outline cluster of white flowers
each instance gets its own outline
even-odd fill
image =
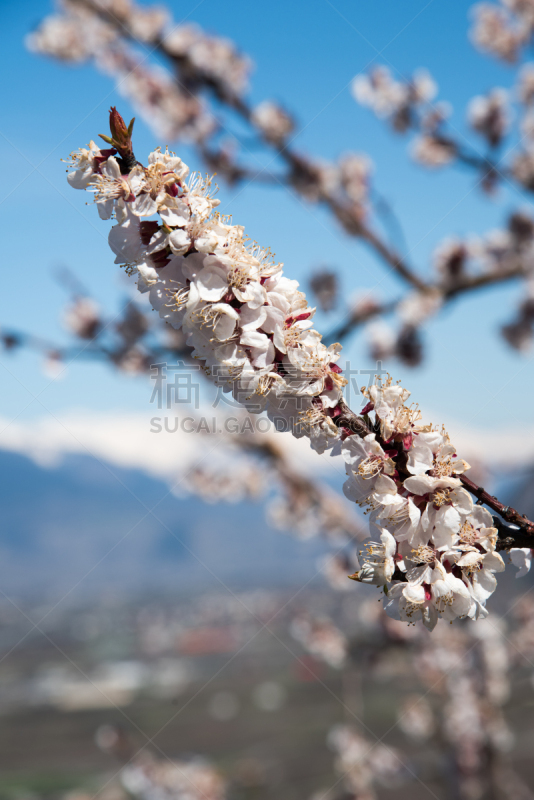
[[[527,45],[532,36],[534,28],[534,5],[528,0],[503,0],[502,7],[485,3],[478,4],[474,9],[475,25],[471,32],[472,41],[479,49],[505,61],[511,63],[515,62],[518,58],[522,48]]]
[[[338,365],[340,345],[325,346],[311,324],[315,309],[308,307],[305,296],[298,288],[298,283],[283,276],[281,265],[274,262],[271,254],[246,240],[243,228],[213,212],[219,201],[214,199],[210,182],[195,174],[188,179],[189,168],[178,157],[158,149],[149,155],[147,168],[137,165],[123,176],[118,160],[108,151],[99,151],[94,143],[72,155],[71,165],[76,169],[67,176],[72,187],[92,190],[101,218],[108,219],[114,213],[117,223],[110,231],[109,242],[118,262],[137,275],[139,292],[148,292],[151,304],[172,327],[184,330],[195,357],[201,359],[216,383],[252,412],[266,410],[270,416],[298,436],[308,435],[320,453],[341,436],[334,419],[341,414],[342,389],[346,382]],[[157,213],[159,220],[147,220]]]
[[[263,101],[253,110],[251,120],[257,129],[261,131],[266,140],[274,144],[282,144],[284,141],[294,129],[294,122],[291,116],[279,105],[271,101]]]
[[[99,54],[113,43],[117,43],[125,35],[136,41],[158,45],[172,58],[187,60],[188,73],[194,73],[194,77],[214,81],[233,93],[239,94],[246,89],[251,66],[250,59],[238,53],[234,44],[230,40],[205,34],[199,26],[190,24],[173,25],[168,10],[158,7],[144,8],[129,0],[61,0],[59,13],[49,16],[29,38],[28,43],[31,49],[66,61],[81,62]]]
[[[510,676],[511,658],[524,659],[524,653],[509,648],[510,636],[503,619],[496,617],[474,626],[454,629],[444,626],[431,637],[427,638],[413,659],[413,667],[418,677],[429,691],[417,701],[416,708],[423,709],[428,692],[441,694],[440,713],[434,719],[437,724],[428,730],[427,737],[435,733],[450,744],[459,782],[459,797],[482,797],[488,780],[487,760],[498,757],[502,760],[514,741],[502,707],[510,695]],[[419,738],[425,735],[422,729]],[[508,782],[513,773],[507,775]]]
[[[198,25],[180,25],[174,27],[166,33],[163,39],[163,46],[167,54],[178,59],[187,59],[188,67],[204,78],[215,82],[231,93],[240,94],[247,88],[249,75],[252,67],[252,62],[248,57],[238,53],[232,40],[206,35]]]
[[[75,299],[71,305],[65,310],[63,321],[65,327],[76,336],[82,339],[93,339],[98,332],[101,326],[101,320],[98,307],[94,301],[87,297],[81,297]]]
[[[520,49],[525,42],[525,33],[523,29],[512,24],[510,17],[503,8],[484,3],[475,7],[475,24],[471,34],[472,42],[481,50],[508,62],[514,62],[517,58]]]
[[[343,441],[342,450],[349,476],[344,487],[346,495],[369,512],[371,526],[380,535],[380,541],[369,542],[362,567],[354,576],[356,580],[385,587],[387,610],[398,618],[409,621],[420,619],[432,630],[440,617],[451,620],[457,617],[477,618],[486,615],[485,603],[496,587],[495,573],[504,570],[504,562],[496,550],[497,534],[490,512],[474,504],[471,495],[462,487],[460,477],[470,466],[458,458],[446,432],[420,423],[421,415],[417,407],[405,405],[410,393],[389,379],[382,385],[376,385],[365,391],[369,401],[366,411],[374,410],[380,430],[363,438],[352,436]]]
[[[386,786],[390,789],[407,779],[406,770],[396,751],[380,742],[374,742],[367,739],[351,726],[341,724],[333,727],[328,736],[328,744],[336,755],[335,769],[343,778],[345,786],[351,797],[357,797],[372,800],[376,797],[375,790],[377,786]],[[329,797],[328,793],[322,793],[316,797]]]
[[[444,292],[452,291],[463,282],[484,281],[485,276],[490,278],[507,272],[524,278],[519,301],[513,319],[501,327],[500,331],[505,340],[514,348],[523,351],[529,349],[534,339],[534,273],[532,267],[534,252],[534,220],[527,209],[517,211],[510,215],[506,229],[497,229],[490,231],[482,238],[474,237],[464,240],[454,237],[443,240],[433,253],[434,266],[440,277],[440,284]]]
[[[437,86],[430,74],[424,69],[416,70],[410,82],[401,82],[394,80],[389,69],[384,66],[377,66],[370,73],[357,75],[352,82],[352,93],[357,102],[372,109],[377,116],[389,119],[395,130],[404,131],[408,129],[412,122],[412,115],[415,108],[424,106],[432,101],[437,93]]]
[[[485,96],[481,95],[473,98],[470,102],[468,108],[468,119],[471,127],[485,138],[490,146],[497,146],[508,131],[510,126],[510,116],[508,106],[508,94],[505,90],[496,88]]]
[[[199,465],[187,470],[183,480],[184,487],[189,491],[202,498],[205,502],[212,503],[227,502],[236,503],[247,499],[257,500],[264,490],[265,486],[264,476],[260,470],[247,462],[246,468],[226,469],[217,470],[210,468],[205,468]]]
[[[327,617],[313,617],[307,614],[302,614],[294,619],[291,624],[290,629],[292,636],[303,645],[308,652],[338,670],[344,666],[347,656],[348,641],[340,630]]]
[[[216,130],[216,124],[206,105],[198,95],[182,88],[165,69],[157,65],[148,64],[129,48],[117,45],[99,53],[95,60],[97,67],[114,79],[121,95],[128,99],[135,111],[143,117],[154,132],[168,140],[173,140],[180,137],[186,141],[202,142]]]
[[[405,405],[410,393],[389,379],[364,391],[369,402],[362,412],[370,432],[362,438],[355,432],[341,393],[346,381],[338,364],[340,345],[325,346],[311,322],[314,314],[296,281],[286,278],[269,252],[246,240],[243,228],[218,215],[210,181],[193,174],[177,155],[157,149],[149,155],[147,168],[139,164],[124,173],[124,162],[92,143],[71,156],[70,185],[93,192],[101,218],[116,217],[108,239],[117,262],[137,276],[139,292],[147,293],[152,306],[170,326],[184,331],[194,356],[217,385],[253,413],[265,412],[297,437],[307,436],[316,452],[343,453],[349,477],[345,485],[345,495],[370,513],[371,529],[380,539],[370,542],[363,566],[354,578],[384,587],[390,611],[406,621],[420,619],[431,629],[440,618],[485,616],[485,602],[497,585],[494,573],[505,568],[501,556],[495,551],[497,536],[489,511],[475,505],[458,478],[469,466],[457,457],[445,431],[421,423],[419,410]]]
[[[456,153],[456,149],[454,145],[438,136],[432,133],[425,133],[414,140],[411,151],[411,155],[416,162],[425,167],[432,168],[437,168],[445,166],[449,164],[455,159]]]
[[[112,28],[96,14],[83,7],[79,7],[75,4],[65,3],[58,13],[46,17],[36,30],[27,36],[26,43],[30,51],[51,56],[61,61],[73,63],[81,63],[95,56],[95,54],[108,47],[116,41],[116,34]]]
[[[335,543],[362,540],[362,529],[356,516],[338,494],[324,486],[313,482],[296,473],[290,474],[287,469],[280,473],[279,490],[268,505],[268,519],[273,526],[279,529],[289,531],[299,538],[305,540],[320,534],[326,539]]]
[[[238,53],[233,43],[226,39],[206,35],[197,25],[172,25],[168,11],[158,8],[145,9],[128,0],[61,0],[59,13],[48,16],[27,39],[27,45],[31,51],[54,57],[61,61],[80,63],[92,59],[98,69],[113,77],[121,94],[127,98],[157,134],[170,141],[180,136],[187,140],[202,141],[215,131],[215,123],[199,96],[199,90],[208,84],[217,86],[217,91],[235,96],[245,91],[251,67],[250,59]],[[164,52],[184,72],[182,83],[177,82],[170,73],[158,65],[151,64],[131,46],[130,41],[152,43]]]
[[[219,773],[206,760],[198,758],[187,761],[173,762],[167,759],[157,759],[151,756],[135,758],[121,772],[121,782],[129,795],[140,800],[224,800],[226,787]]]

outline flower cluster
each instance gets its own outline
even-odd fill
[[[380,118],[386,118],[395,132],[403,134],[411,130],[419,131],[412,143],[411,154],[415,161],[428,168],[436,168],[444,166],[454,161],[457,156],[457,146],[451,139],[444,135],[442,129],[451,112],[449,104],[442,102],[433,102],[437,92],[437,86],[430,74],[424,69],[417,70],[410,81],[402,82],[394,80],[389,69],[383,66],[377,66],[368,74],[357,75],[352,84],[352,93],[357,102],[370,108]]]
[[[338,364],[340,345],[325,346],[311,322],[316,309],[310,308],[296,281],[286,278],[270,252],[247,240],[242,227],[219,215],[210,181],[193,174],[178,156],[158,148],[149,155],[147,167],[137,164],[128,170],[123,159],[117,159],[113,150],[99,150],[94,143],[72,155],[69,184],[93,192],[101,218],[116,218],[108,240],[117,262],[137,277],[138,291],[148,294],[151,305],[170,326],[184,332],[192,353],[215,383],[253,414],[263,412],[297,437],[307,436],[316,452],[343,453],[349,477],[345,485],[345,495],[370,513],[371,529],[380,539],[369,543],[364,563],[353,578],[384,587],[390,611],[406,621],[421,619],[431,629],[440,618],[485,616],[485,602],[496,586],[494,574],[505,566],[495,549],[497,537],[490,512],[474,504],[459,477],[469,466],[457,457],[445,431],[421,423],[418,409],[405,405],[410,392],[388,380],[363,391],[368,401],[360,420],[345,407],[342,391],[346,381]]]
[[[138,275],[138,290],[148,293],[151,304],[174,329],[183,328],[195,357],[202,360],[219,386],[252,411],[266,410],[273,419],[281,421],[298,436],[309,435],[316,449],[322,452],[340,434],[334,420],[341,412],[339,405],[345,381],[337,364],[340,345],[325,346],[311,324],[315,309],[309,307],[296,282],[285,278],[271,254],[245,239],[243,228],[213,212],[219,202],[213,196],[210,182],[195,174],[188,179],[189,168],[178,157],[158,149],[149,156],[147,168],[137,165],[125,175],[112,151],[99,151],[94,143],[73,155],[71,164],[77,169],[68,176],[71,185],[93,191],[101,218],[115,217],[118,223],[110,230],[109,243],[119,262]],[[145,219],[158,214],[158,220]]]
[[[471,33],[472,42],[482,51],[486,52],[508,63],[512,63],[517,60],[523,47],[527,45],[531,39],[534,31],[534,4],[529,0],[502,0],[502,6],[481,3],[474,7],[474,15],[475,23]]]
[[[123,768],[121,775],[121,782],[129,795],[140,800],[157,800],[162,797],[168,800],[224,800],[226,787],[223,780],[217,771],[203,759],[199,758],[179,762],[166,759],[157,759],[151,755],[143,758],[139,757]]]
[[[502,89],[493,89],[487,96],[475,96],[470,102],[468,108],[468,119],[471,127],[483,137],[492,148],[499,145],[509,129],[510,123],[507,92]]]
[[[491,622],[487,620],[476,626],[454,630],[447,626],[442,627],[434,636],[428,638],[413,660],[413,665],[418,677],[429,692],[438,693],[442,698],[439,716],[435,721],[438,725],[434,731],[450,745],[452,758],[457,770],[459,797],[481,797],[488,782],[488,763],[497,759],[503,760],[505,753],[510,750],[513,737],[502,708],[510,694],[510,677],[511,657],[522,658],[517,651],[508,649],[509,636],[504,620],[496,617]],[[424,710],[424,694],[417,703],[417,710]],[[512,781],[513,771],[508,771],[506,779],[507,784]],[[429,730],[427,736],[431,736],[433,731]]]
[[[252,112],[251,120],[255,126],[262,134],[266,140],[276,145],[281,145],[294,129],[294,122],[290,115],[282,108],[277,104],[271,101],[262,101]]]
[[[370,107],[377,116],[388,118],[395,131],[403,132],[411,127],[416,110],[432,101],[437,93],[437,86],[429,73],[423,69],[416,71],[410,82],[401,82],[394,80],[389,69],[383,66],[377,66],[368,75],[362,74],[355,77],[352,84],[352,91],[355,99],[362,105]]]
[[[208,85],[217,87],[218,92],[238,96],[246,87],[251,64],[248,58],[239,54],[231,41],[207,35],[196,25],[172,25],[167,11],[156,8],[144,9],[127,0],[105,2],[94,0],[62,0],[59,13],[47,17],[35,31],[27,37],[27,45],[31,51],[51,56],[63,62],[78,63],[92,60],[97,68],[115,79],[118,89],[132,104],[157,134],[170,141],[182,136],[185,140],[202,141],[215,132],[215,122],[199,95],[199,91]],[[131,41],[152,44],[161,49],[182,72],[182,81],[176,82],[170,72],[155,64],[151,64],[131,45]]]
[[[179,61],[187,72],[189,78],[202,83],[211,82],[233,94],[240,94],[246,89],[251,66],[250,59],[238,53],[233,43],[229,40],[205,34],[199,26],[190,24],[173,25],[168,10],[160,8],[144,8],[129,0],[61,0],[59,13],[47,17],[27,41],[32,50],[69,62],[82,62],[102,55],[108,48],[116,46],[125,37],[137,42],[148,43],[158,46],[171,58]]]
[[[251,70],[252,64],[249,58],[238,53],[233,42],[227,39],[206,35],[198,25],[179,25],[173,27],[163,36],[163,48],[170,57],[187,62],[184,65],[187,71],[193,74],[195,78],[215,83],[224,91],[238,95],[242,93],[247,87],[249,74]]]
[[[306,650],[314,656],[336,669],[342,668],[346,662],[348,644],[346,638],[340,630],[326,617],[312,617],[306,614],[302,614],[293,620],[290,628],[292,636],[303,645]]]
[[[160,758],[143,748],[136,750],[134,743],[122,728],[105,724],[97,729],[95,739],[97,746],[107,754],[125,763],[119,773],[121,784],[128,796],[140,800],[224,800],[226,793],[226,784],[219,772],[205,758],[198,756],[185,757],[179,760],[172,760],[168,757]],[[122,798],[122,793],[114,786],[113,797]]]
[[[369,741],[351,726],[342,724],[332,727],[328,737],[328,744],[336,755],[335,769],[341,775],[348,793],[353,797],[367,798],[371,800],[376,797],[375,789],[376,785],[391,787],[396,786],[406,780],[406,770],[398,755],[397,751],[380,742]],[[328,793],[317,796],[329,797]]]
[[[100,52],[95,59],[97,67],[116,81],[118,91],[131,103],[136,112],[142,116],[156,134],[170,141],[180,137],[186,141],[202,142],[216,130],[216,122],[199,96],[181,87],[166,70],[157,65],[149,65],[131,49],[121,45],[117,45],[112,48]]]
[[[501,327],[501,333],[508,344],[519,350],[528,350],[534,335],[534,289],[532,263],[534,248],[534,221],[528,210],[519,210],[510,215],[505,228],[492,230],[482,237],[447,237],[434,250],[433,259],[436,278],[434,283],[423,289],[412,292],[396,303],[394,309],[401,325],[397,331],[383,320],[374,320],[367,329],[371,355],[377,360],[396,358],[411,366],[419,364],[423,355],[421,329],[430,318],[437,314],[450,297],[461,291],[492,283],[508,276],[523,278],[524,282],[516,313],[511,321]],[[376,302],[368,308],[371,318],[383,311],[380,304]],[[365,321],[368,309],[362,307],[354,309],[354,314]],[[386,312],[392,310],[385,305]]]
[[[471,496],[462,486],[460,477],[470,466],[458,458],[446,432],[420,422],[421,414],[416,407],[405,405],[410,393],[389,379],[383,384],[364,390],[369,400],[367,411],[374,410],[376,417],[375,431],[362,439],[354,436],[347,438],[342,446],[348,477],[344,487],[346,495],[364,508],[380,540],[368,543],[362,566],[353,576],[355,580],[384,587],[388,612],[403,620],[421,619],[428,629],[433,629],[439,617],[450,620],[459,617],[477,618],[486,615],[485,603],[496,587],[495,573],[504,570],[503,558],[496,552],[497,532],[489,511],[473,504]]]

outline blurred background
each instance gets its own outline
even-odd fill
[[[135,6],[125,0],[74,0],[58,5],[30,0],[0,4],[3,72],[0,135],[4,278],[0,300],[0,497],[0,798],[158,800],[398,798],[533,798],[534,600],[531,575],[516,581],[513,567],[501,576],[486,622],[440,624],[433,634],[385,618],[375,589],[347,581],[366,526],[342,495],[343,467],[285,434],[252,432],[249,418],[195,376],[195,395],[158,405],[152,364],[188,362],[186,343],[163,327],[114,263],[107,242],[108,224],[65,181],[67,155],[106,131],[109,105],[136,119],[134,141],[138,158],[166,143],[195,170],[218,174],[220,208],[262,245],[269,246],[318,307],[316,326],[328,340],[341,340],[353,398],[377,369],[385,369],[410,389],[426,421],[444,425],[480,483],[531,518],[534,514],[533,325],[533,73],[528,64],[534,26],[534,5],[526,0],[479,6],[445,0],[361,3],[346,0],[259,4],[199,0]],[[408,279],[394,267],[399,258],[410,267]],[[179,422],[188,416],[197,432],[187,432]]]

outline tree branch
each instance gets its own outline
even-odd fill
[[[465,488],[476,497],[480,503],[486,505],[502,517],[507,522],[518,526],[522,535],[527,537],[530,544],[519,544],[509,545],[515,547],[530,546],[534,547],[534,523],[516,510],[500,502],[495,496],[491,496],[487,491],[480,487],[464,475],[460,475],[460,479]],[[507,527],[506,531],[507,537],[514,539],[518,538],[514,530]]]

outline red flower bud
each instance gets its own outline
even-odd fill
[[[117,111],[116,107],[111,107],[110,112],[110,119],[109,121],[111,134],[113,139],[121,148],[125,148],[131,145],[130,136],[128,129],[121,115]]]

